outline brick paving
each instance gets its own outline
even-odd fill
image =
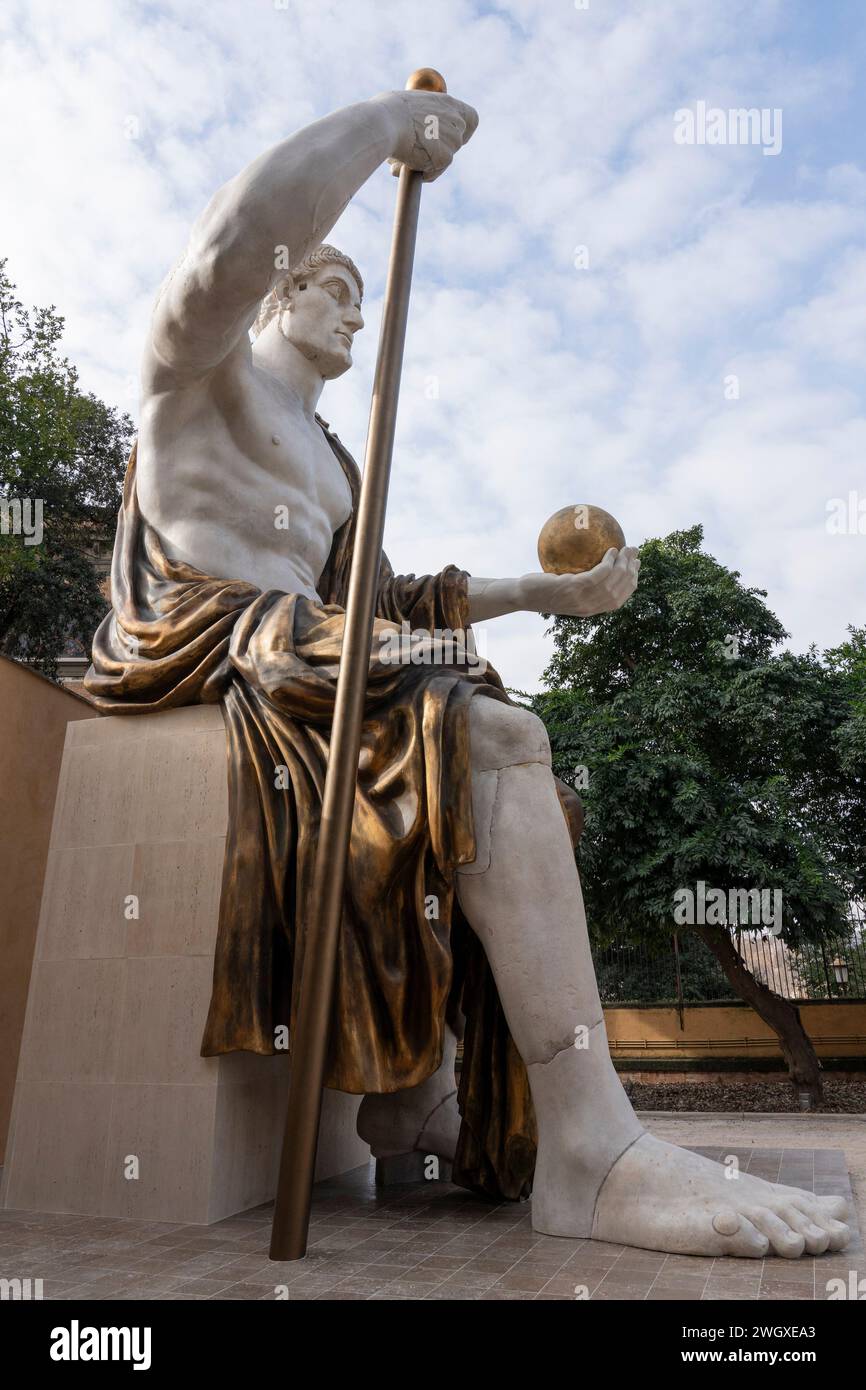
[[[65,1215],[0,1211],[0,1278],[43,1279],[43,1298],[61,1300],[398,1300],[691,1300],[807,1301],[827,1298],[827,1280],[866,1276],[866,1258],[859,1235],[845,1252],[801,1259],[732,1260],[665,1255],[605,1243],[538,1236],[530,1230],[530,1203],[491,1204],[447,1183],[423,1183],[376,1189],[371,1168],[363,1168],[316,1187],[308,1255],[303,1261],[277,1265],[267,1259],[272,1205],[268,1204],[207,1227]],[[852,1196],[843,1152],[838,1149],[693,1149],[717,1161],[735,1153],[743,1171],[829,1195]]]

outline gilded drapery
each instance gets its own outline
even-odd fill
[[[462,1122],[454,1180],[507,1198],[528,1194],[535,1157],[535,1125],[525,1069],[511,1039],[485,955],[458,908],[453,870],[475,858],[470,775],[469,700],[481,697],[509,701],[495,670],[481,668],[452,644],[441,642],[432,665],[397,661],[382,637],[396,628],[465,635],[469,628],[468,574],[450,565],[434,577],[396,576],[382,556],[347,873],[327,1085],[353,1093],[395,1091],[422,1083],[441,1063],[445,1023],[466,1016],[460,1098]],[[170,558],[137,506],[134,449],[125,484],[112,569],[112,610],[97,632],[85,688],[105,714],[149,713],[188,704],[222,702],[227,732],[229,812],[212,998],[201,1049],[204,1056],[239,1050],[273,1053],[277,1027],[291,1025],[304,950],[360,481],[352,456],[320,421],[352,489],[355,509],[336,536],[319,585],[322,601],[213,577]],[[566,815],[575,809],[566,788],[559,787]]]

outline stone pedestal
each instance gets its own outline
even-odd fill
[[[97,717],[93,705],[17,662],[0,655],[0,920],[0,1148],[0,1165],[5,1161],[5,1150],[35,947],[46,861],[67,723]]]
[[[288,1058],[245,1054],[203,1059],[198,1053],[210,995],[227,815],[225,732],[220,707],[201,706],[154,715],[104,718],[69,723],[59,783],[14,1100],[2,1195],[4,1207],[196,1223],[212,1222],[273,1198],[288,1079]],[[359,1098],[328,1091],[326,1095],[316,1177],[332,1177],[369,1161],[369,1149],[354,1133]]]

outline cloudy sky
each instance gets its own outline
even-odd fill
[[[395,569],[422,573],[453,561],[477,575],[515,575],[537,567],[536,536],[547,515],[566,504],[593,502],[616,513],[631,544],[702,521],[711,553],[763,589],[798,649],[840,641],[847,623],[866,621],[866,534],[827,532],[827,503],[855,491],[866,506],[866,152],[862,73],[866,56],[866,7],[861,0],[547,0],[164,0],[4,0],[0,22],[0,249],[26,303],[53,303],[66,317],[65,347],[87,388],[136,415],[138,360],[154,293],[212,192],[266,147],[331,109],[401,85],[416,66],[432,65],[481,113],[479,131],[445,176],[425,190],[386,542]],[[352,373],[326,389],[321,411],[360,460],[362,455],[395,188],[385,167],[364,186],[330,237],[360,264],[369,290]],[[538,615],[517,615],[488,624],[487,653],[510,686],[536,688],[551,645]],[[678,143],[676,111],[766,109],[777,154],[757,144]]]

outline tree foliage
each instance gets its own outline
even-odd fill
[[[3,260],[0,264],[0,503],[5,504],[0,539],[0,653],[30,662],[48,676],[56,676],[58,658],[70,640],[87,648],[106,607],[93,554],[112,541],[133,428],[131,420],[79,388],[77,371],[58,351],[64,323],[52,307],[27,310],[18,301]],[[35,518],[35,503],[42,503],[43,533],[40,544],[29,544],[15,526],[15,505],[29,500]]]
[[[651,939],[646,946],[637,947],[617,942],[603,948],[595,947],[594,962],[599,994],[603,1003],[630,1004],[672,1004],[678,1000],[676,961],[672,940]],[[736,994],[717,962],[694,933],[680,932],[678,939],[681,996],[684,1004],[737,999]]]
[[[702,527],[696,526],[643,544],[639,590],[621,611],[590,618],[555,618],[555,651],[544,677],[549,689],[530,701],[549,729],[556,773],[576,787],[586,806],[586,829],[578,852],[588,914],[596,941],[650,939],[673,932],[672,894],[701,880],[711,887],[780,889],[783,896],[782,938],[792,943],[835,936],[846,929],[849,902],[863,893],[866,834],[866,737],[866,630],[851,628],[849,641],[821,658],[813,648],[801,655],[778,649],[788,634],[756,590],[702,550]]]

